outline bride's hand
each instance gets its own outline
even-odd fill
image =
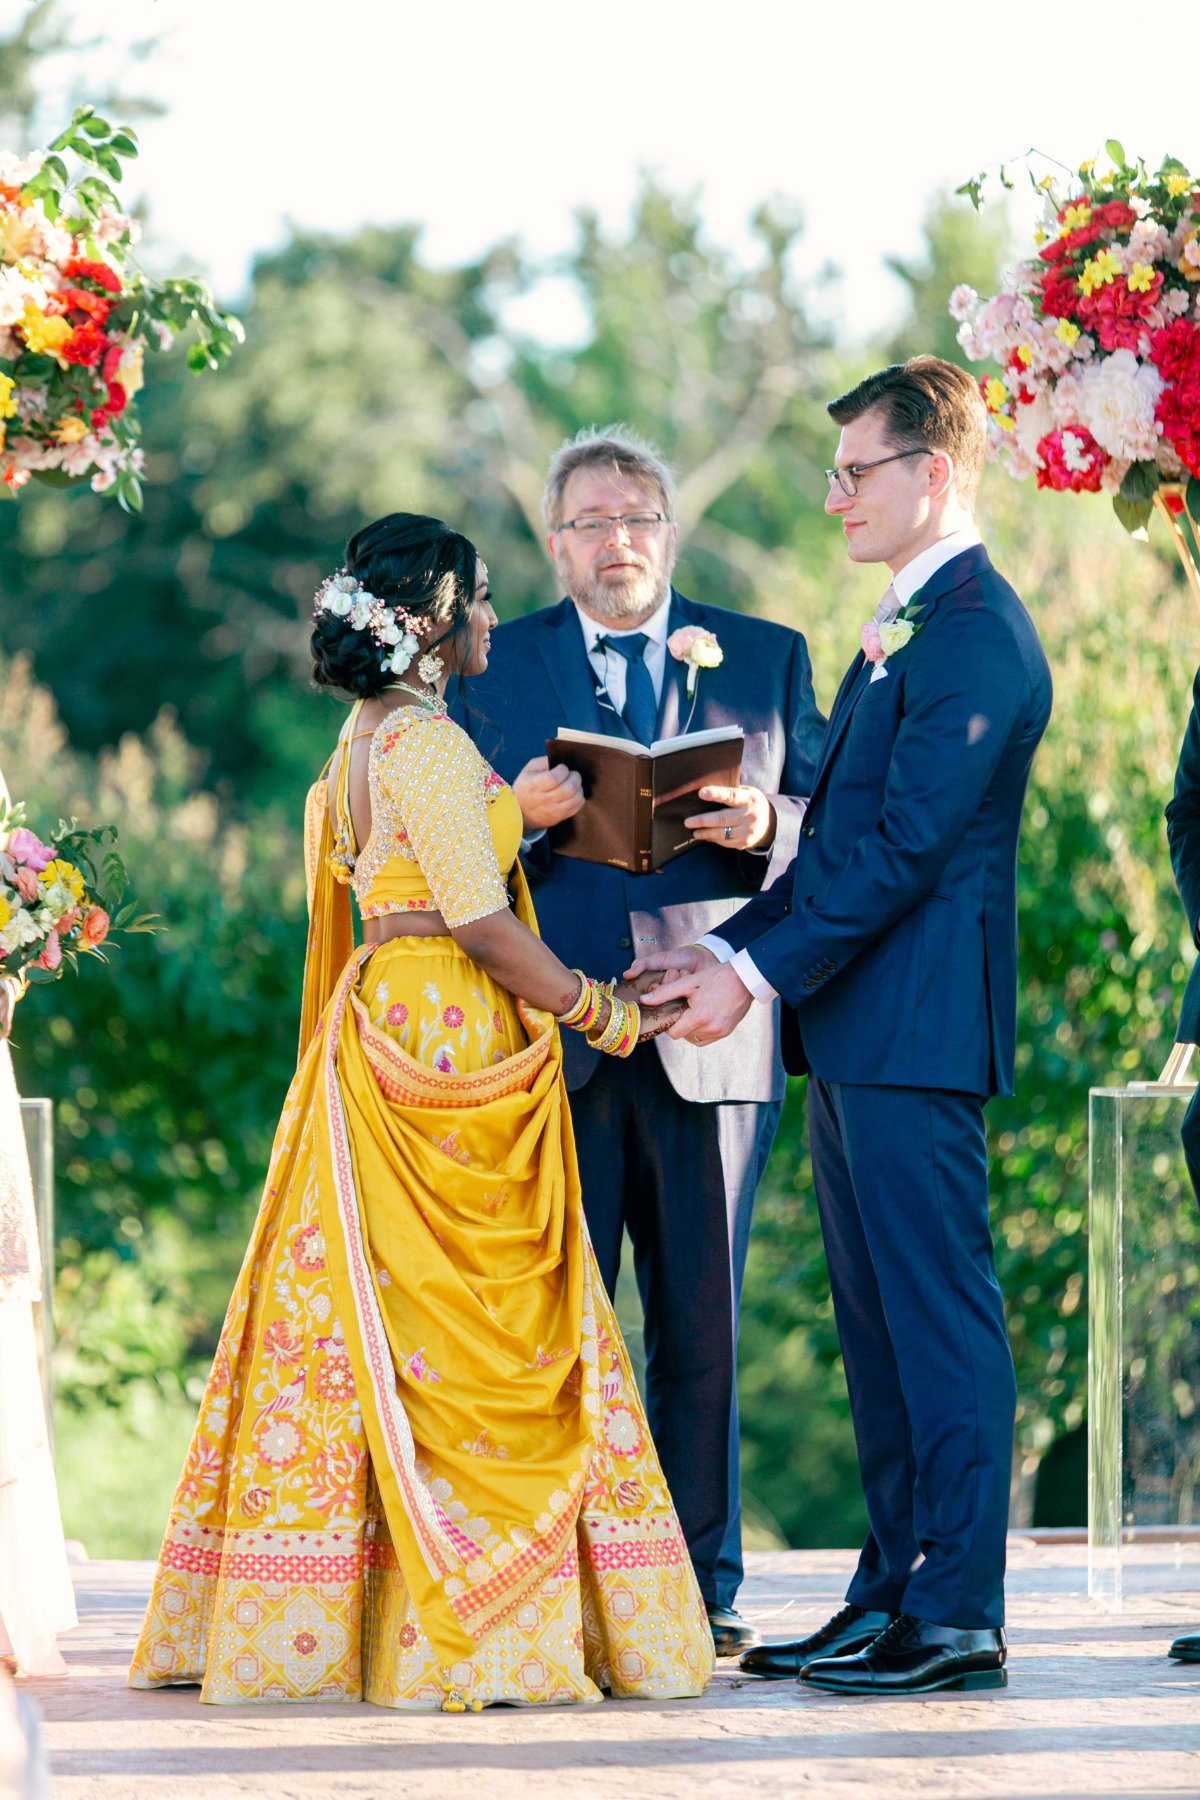
[[[658,971],[647,971],[633,979],[627,979],[618,984],[615,991],[617,997],[627,1002],[637,1001],[640,1011],[639,1044],[650,1041],[668,1030],[687,1008],[682,1001],[674,1001],[663,1006],[647,1005],[641,998],[648,990],[661,983],[662,977]]]
[[[14,996],[13,989],[8,980],[0,978],[0,1041],[6,1040],[11,1030],[14,1007]]]

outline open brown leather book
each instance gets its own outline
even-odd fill
[[[703,785],[734,785],[739,781],[744,734],[737,725],[700,731],[644,745],[629,740],[564,728],[546,744],[551,765],[562,763],[581,774],[586,803],[576,816],[549,831],[551,849],[560,854],[618,867],[634,873],[653,872],[692,847],[696,841],[682,820],[699,812],[718,810],[718,803],[697,800],[695,791]]]

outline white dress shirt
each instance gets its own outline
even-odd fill
[[[644,660],[652,681],[656,702],[661,700],[666,663],[670,594],[644,623],[635,628],[618,629],[593,618],[574,602],[582,631],[590,665],[616,710],[623,713],[626,698],[627,660],[621,655],[597,644],[600,637],[624,637],[632,635],[632,629],[645,634],[648,640],[644,652]]]
[[[916,556],[893,576],[889,589],[895,596],[895,606],[887,608],[892,617],[911,602],[920,589],[949,561],[982,541],[973,523],[947,535]],[[720,962],[730,962],[738,977],[757,1002],[769,1003],[777,997],[777,992],[760,972],[746,948],[734,953],[728,943],[717,934],[711,932],[697,941],[701,946],[710,950]]]

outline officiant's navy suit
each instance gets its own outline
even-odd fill
[[[977,1628],[1000,1626],[1016,1386],[989,1231],[984,1101],[1013,1091],[1016,1008],[1016,852],[1027,777],[1052,707],[1050,674],[1031,619],[977,543],[942,563],[916,595],[921,629],[875,673],[860,652],[842,684],[827,729],[794,869],[721,929],[733,951],[743,949],[783,1002],[783,1051],[790,1072],[810,1071],[810,1147],[871,1527],[847,1600],[870,1611],[904,1612],[935,1625]]]
[[[644,1313],[649,1419],[706,1603],[731,1605],[742,1576],[735,1375],[736,1314],[754,1194],[776,1127],[786,1082],[778,1044],[778,1009],[763,1006],[720,1046],[703,1049],[663,1037],[625,1061],[596,1055],[577,1032],[563,1032],[563,1050],[588,1223],[603,1277],[611,1293],[617,1282],[623,1225],[629,1228]],[[666,655],[655,736],[736,724],[745,734],[741,779],[771,797],[778,826],[770,855],[752,855],[701,843],[656,873],[640,875],[553,854],[545,837],[528,846],[524,858],[544,939],[566,964],[603,979],[620,976],[638,954],[704,936],[787,869],[797,849],[804,798],[811,788],[824,722],[816,707],[806,640],[791,628],[693,602],[672,591],[667,628],[696,625],[717,635],[724,656],[719,668],[699,671],[694,709],[686,694],[686,665]],[[576,606],[570,599],[494,630],[488,671],[471,682],[465,723],[499,772],[510,782],[562,727],[632,736],[592,673]]]

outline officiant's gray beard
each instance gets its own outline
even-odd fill
[[[630,579],[605,583],[594,576],[581,585],[569,568],[564,557],[556,560],[556,569],[565,591],[591,616],[606,623],[619,626],[640,623],[653,614],[669,597],[671,584],[671,569],[656,574],[650,566],[637,570]]]

